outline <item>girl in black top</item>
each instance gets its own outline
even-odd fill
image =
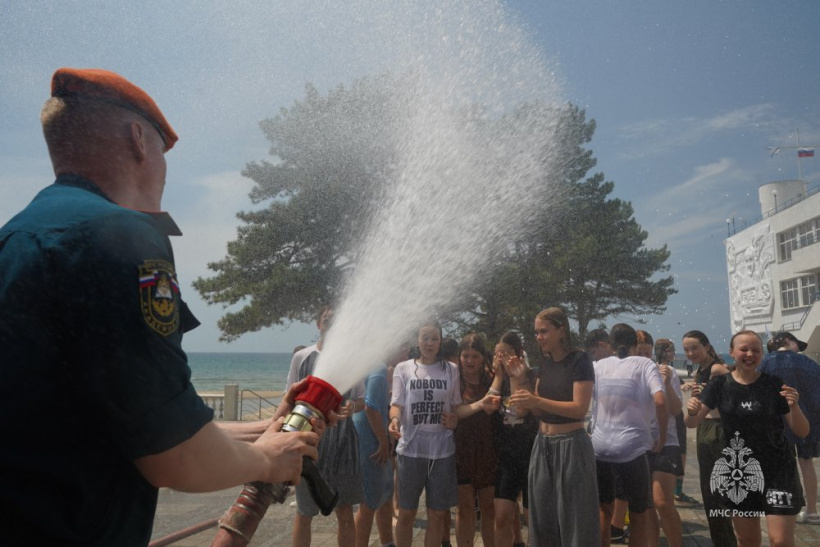
[[[517,333],[511,331],[504,334],[495,348],[493,362],[495,377],[490,391],[502,398],[500,434],[500,443],[501,453],[498,468],[494,502],[495,512],[495,546],[500,547],[509,547],[524,544],[520,540],[520,520],[518,516],[517,497],[522,494],[525,518],[528,522],[528,497],[527,480],[530,456],[534,440],[538,430],[538,420],[530,413],[520,416],[510,404],[510,397],[517,389],[527,389],[535,384],[534,372],[525,362],[522,342]]]
[[[719,495],[730,511],[739,543],[744,546],[761,544],[760,516],[765,515],[771,545],[794,545],[794,530],[796,515],[804,503],[794,454],[785,437],[784,430],[787,425],[797,437],[805,437],[809,431],[809,423],[797,403],[799,395],[795,389],[784,384],[779,378],[757,371],[763,353],[761,340],[753,331],[741,331],[733,336],[729,349],[737,365],[734,372],[711,379],[699,398],[691,398],[687,404],[686,426],[692,427],[702,422],[712,409],[719,409],[727,437],[722,452],[724,457],[717,460],[709,471],[711,490]]]
[[[532,451],[528,481],[530,517],[529,524],[529,542],[533,545],[598,545],[600,541],[596,463],[591,441],[584,428],[584,421],[592,396],[595,376],[592,363],[586,353],[571,347],[568,319],[561,308],[549,308],[539,313],[535,320],[536,340],[547,359],[540,367],[534,393],[524,389],[517,390],[509,402],[520,412],[533,412],[540,420],[540,430]]]
[[[726,508],[721,502],[719,497],[712,494],[710,486],[710,473],[715,461],[720,458],[725,436],[719,413],[716,408],[707,415],[697,428],[697,454],[701,494],[713,544],[728,547],[735,547],[737,543],[731,520],[728,516],[721,516]],[[700,331],[694,330],[683,335],[682,345],[686,358],[698,366],[694,382],[684,384],[681,391],[690,391],[693,399],[699,397],[701,391],[710,378],[728,373],[729,369],[722,362],[704,333]]]

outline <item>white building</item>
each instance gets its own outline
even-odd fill
[[[725,242],[729,283],[731,327],[734,333],[742,329],[755,330],[766,342],[769,336],[784,329],[809,344],[805,354],[817,360],[820,355],[820,291],[820,185],[809,188],[803,180],[771,182],[758,188],[762,217],[751,225],[730,235]],[[733,220],[727,220],[727,229],[731,233]]]

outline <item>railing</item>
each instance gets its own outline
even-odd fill
[[[729,225],[727,223],[727,232],[730,237],[756,224],[762,220],[770,217],[806,199],[819,191],[820,191],[820,184],[807,189],[806,194],[795,197],[780,204],[774,209],[752,219],[742,219],[742,226],[735,228],[734,217]]]
[[[276,411],[278,407],[277,403],[251,390],[243,390],[240,392],[239,403],[240,410],[239,415],[239,420],[249,420],[264,419],[272,417]]]
[[[220,420],[225,419],[225,394],[200,394],[200,396],[208,407],[214,410],[214,415],[215,419]]]
[[[779,332],[800,330],[811,311],[818,300],[820,300],[820,291],[814,294],[814,299],[812,302],[805,310],[802,316],[798,321],[794,321],[790,323],[785,323],[781,325]]]
[[[278,391],[261,394],[251,390],[239,390],[238,384],[227,384],[223,393],[203,393],[199,394],[207,406],[213,409],[215,420],[235,421],[268,419],[274,415],[278,407],[278,397],[283,393]]]

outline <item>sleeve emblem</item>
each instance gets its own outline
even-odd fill
[[[173,264],[163,260],[146,260],[139,268],[140,307],[144,318],[149,327],[162,336],[167,336],[178,330],[180,321],[179,288]]]

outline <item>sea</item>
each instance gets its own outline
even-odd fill
[[[192,372],[192,382],[197,392],[222,392],[226,384],[238,384],[240,390],[266,391],[284,390],[292,354],[288,353],[235,353],[227,352],[199,353],[188,353],[188,362]],[[678,355],[675,361],[676,369],[685,370],[685,357]],[[721,354],[725,361],[731,364],[734,360],[727,354]]]
[[[238,384],[240,390],[266,391],[284,390],[292,354],[288,353],[247,353],[225,352],[204,353],[190,352],[188,356],[188,363],[192,372],[192,382],[197,392],[222,392],[226,384]]]

